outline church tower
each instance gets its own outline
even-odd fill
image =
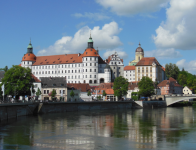
[[[135,58],[136,62],[139,62],[144,56],[144,51],[141,47],[141,46],[140,42],[139,45],[135,52]]]

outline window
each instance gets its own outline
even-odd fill
[[[42,69],[44,69],[44,66],[42,66]]]
[[[63,90],[63,94],[65,94],[65,90]]]
[[[48,71],[48,74],[50,74],[50,71]]]
[[[90,59],[91,60],[92,60],[91,56]]]
[[[80,64],[77,65],[80,67]]]
[[[61,94],[61,90],[59,90],[59,94]]]
[[[75,73],[77,73],[77,70],[75,70]]]
[[[53,70],[52,73],[53,75]]]
[[[36,69],[38,69],[38,66],[36,66]]]
[[[38,73],[41,74],[41,71]]]
[[[92,66],[91,62],[90,65],[91,66]]]
[[[68,79],[70,79],[70,76],[68,76]]]
[[[60,71],[57,72],[60,73]]]
[[[75,76],[75,79],[77,79],[77,76]]]
[[[73,75],[72,78],[73,80]]]
[[[32,73],[35,74],[35,72]]]
[[[57,65],[55,65],[55,68],[57,68]]]
[[[96,63],[94,63],[94,66],[96,66]]]
[[[90,72],[92,72],[92,69],[90,69]]]
[[[94,79],[94,83],[97,83],[96,79],[95,81]]]
[[[48,66],[48,69],[50,69],[50,66]]]
[[[80,70],[77,71],[80,73]]]
[[[87,57],[86,60],[87,62]],[[86,52],[86,54],[87,54],[87,53]]]
[[[120,71],[119,74],[120,76]]]
[[[115,75],[115,72],[114,73]]]
[[[72,66],[73,68],[73,63]]]
[[[45,69],[47,69],[47,66],[45,66]]]
[[[86,65],[87,67],[87,62]]]
[[[90,75],[90,78],[92,78],[92,75]]]
[[[87,74],[86,77],[87,79]]]
[[[39,66],[39,69],[41,69],[41,66]]]
[[[62,72],[63,74],[63,69]]]
[[[68,68],[70,68],[70,65],[68,65]]]
[[[120,67],[119,68],[120,70]]]
[[[94,69],[94,72],[96,72],[96,69]]]
[[[66,69],[65,72],[66,74]]]
[[[116,65],[116,62],[115,63]]]
[[[68,73],[70,73],[70,70],[68,70]]]
[[[60,68],[60,65],[58,65],[58,68]]]
[[[49,90],[47,90],[47,94],[49,94]]]
[[[115,67],[114,68],[115,70]]]
[[[87,68],[86,71],[87,73]]]
[[[66,69],[66,64],[65,67]]]
[[[77,67],[77,64],[75,64],[75,67]]]
[[[119,63],[120,65],[120,62]]]
[[[47,71],[45,71],[45,74],[47,74]]]
[[[96,75],[94,75],[94,78],[96,78]]]
[[[73,74],[73,69],[72,72]]]
[[[46,94],[46,90],[44,90],[44,94]]]
[[[44,71],[42,71],[42,74],[44,74]]]
[[[80,75],[78,75],[79,80],[80,79]]]

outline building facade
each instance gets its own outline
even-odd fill
[[[123,59],[121,59],[118,55],[116,51],[115,53],[108,57],[109,58],[104,61],[110,66],[111,70],[111,81],[113,82],[115,78],[121,76],[123,77],[124,75],[124,68]]]
[[[32,71],[32,72],[39,80],[43,77],[66,77],[67,81],[67,83],[88,83],[93,86],[94,85],[98,85],[101,83],[107,82],[111,82],[112,81],[108,81],[108,76],[111,76],[111,70],[110,72],[106,71],[105,73],[105,68],[107,63],[100,57],[98,51],[93,48],[93,41],[91,37],[90,37],[88,41],[87,47],[84,52],[83,54],[77,53],[79,54],[65,54],[61,55],[41,56],[35,56],[33,53],[33,48],[31,42],[30,42],[28,47],[27,48],[27,53],[23,56],[21,64],[22,67],[29,67]]]
[[[182,94],[182,91],[183,87],[177,83],[177,81],[171,77],[170,76],[169,80],[165,80],[158,84],[157,86],[160,90],[161,95],[178,94]]]
[[[55,96],[59,102],[60,100],[64,101],[67,101],[67,85],[66,78],[64,77],[41,77],[41,84],[42,88],[41,90],[42,94],[41,97],[42,95],[42,100],[52,100],[51,94],[53,90],[53,88],[56,92],[56,96]]]
[[[125,66],[124,69],[124,78],[128,79],[128,82],[132,82],[135,81],[135,66]]]

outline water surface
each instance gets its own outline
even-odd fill
[[[196,149],[196,127],[195,122],[196,109],[189,107],[180,107],[176,108],[147,109],[127,110],[116,110],[94,111],[73,112],[49,114],[37,116],[33,116],[21,117],[5,125],[0,127],[0,150],[8,149],[49,150],[59,150],[63,149],[78,150],[89,150],[94,149],[98,150],[100,149],[107,150],[109,149],[114,150],[139,149],[182,150]]]

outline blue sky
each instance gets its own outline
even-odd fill
[[[16,1],[10,0],[0,0],[0,68],[7,65],[9,68],[13,65],[17,65],[21,63],[22,57],[26,52],[29,41],[31,39],[35,55],[49,55],[77,53],[83,53],[86,47],[90,32],[90,29],[95,49],[99,48],[101,57],[105,59],[110,55],[116,51],[124,60],[124,66],[128,65],[129,61],[133,61],[135,54],[135,50],[140,42],[145,53],[145,57],[156,57],[159,62],[164,66],[168,63],[174,63],[178,65],[180,69],[183,67],[191,73],[196,74],[196,58],[195,60],[196,48],[196,0],[137,0],[87,0],[60,0],[56,1],[52,0],[20,0]]]

